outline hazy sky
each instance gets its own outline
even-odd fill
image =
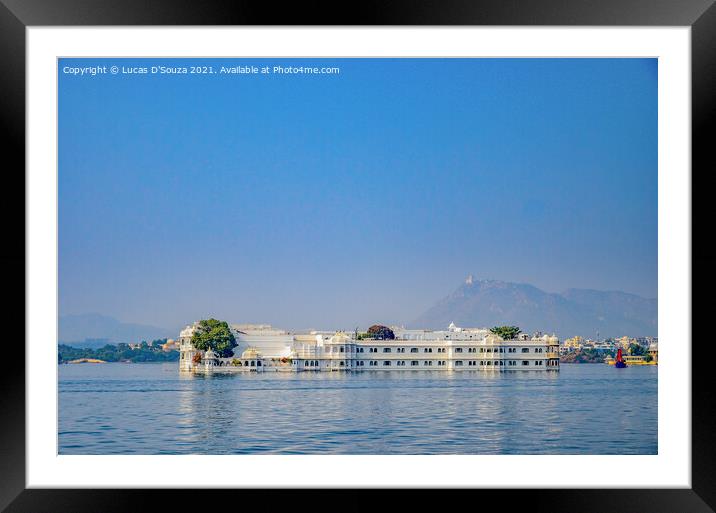
[[[657,297],[657,61],[653,59],[490,59],[188,60],[62,59],[59,64],[59,314],[98,312],[124,320],[173,328],[209,315],[235,322],[266,322],[288,328],[350,329],[376,322],[407,322],[460,285],[466,275],[530,283],[553,293],[570,287],[618,290]],[[339,75],[68,75],[62,67],[180,65],[301,65],[341,67]]]

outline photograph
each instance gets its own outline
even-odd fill
[[[552,513],[714,513],[716,502],[716,406],[700,312],[710,303],[699,296],[712,282],[698,252],[698,226],[708,222],[709,188],[700,184],[712,171],[716,76],[716,0],[529,1],[514,5],[496,0],[361,2],[348,9],[333,3],[272,5],[261,2],[64,0],[0,0],[1,128],[6,164],[6,239],[24,247],[4,252],[9,278],[24,276],[22,304],[6,316],[13,327],[23,315],[23,347],[10,339],[3,371],[0,512],[106,513],[141,509],[156,501],[175,511],[307,503],[351,510],[395,496],[410,510],[461,496],[485,507],[520,507]]]
[[[261,57],[58,57],[57,62],[57,454],[62,455],[659,455],[658,383],[659,157],[659,59],[642,57],[522,58],[407,57],[283,58]]]

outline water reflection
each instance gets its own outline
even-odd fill
[[[194,376],[179,374],[174,364],[60,365],[60,454],[247,454],[251,453],[312,454],[651,454],[657,453],[657,371],[656,367],[630,368],[618,372],[605,365],[564,365],[560,373],[534,372],[366,372],[361,374],[321,373]]]

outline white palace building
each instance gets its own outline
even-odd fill
[[[198,321],[181,331],[179,342],[181,371],[203,373],[263,372],[284,371],[294,372],[367,371],[408,371],[431,370],[459,371],[464,370],[501,372],[518,370],[559,371],[559,339],[555,336],[536,334],[532,336],[521,334],[514,339],[505,340],[486,329],[462,329],[451,323],[447,330],[437,331],[391,328],[396,338],[387,340],[361,338],[357,333],[312,331],[304,333],[294,333],[274,328],[269,325],[235,324],[230,326],[238,344],[229,358],[220,358],[212,351],[200,351],[191,344],[191,337],[198,326]]]

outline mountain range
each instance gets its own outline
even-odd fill
[[[529,334],[535,331],[555,333],[561,338],[579,335],[588,338],[600,337],[639,336],[657,336],[657,299],[650,299],[619,291],[603,291],[584,289],[569,289],[561,293],[549,293],[529,284],[490,280],[474,280],[471,276],[451,294],[438,302],[409,324],[415,328],[444,329],[452,322],[462,327],[491,327],[499,325],[516,325]]]
[[[75,346],[95,348],[110,344],[137,342],[144,340],[148,342],[157,339],[173,337],[177,335],[170,330],[154,326],[123,322],[111,317],[94,313],[77,315],[65,315],[59,317],[59,343]]]
[[[657,299],[650,299],[619,291],[603,291],[584,289],[569,289],[560,293],[546,292],[530,284],[490,280],[476,280],[469,278],[451,294],[441,300],[407,325],[409,327],[431,329],[445,329],[452,322],[461,327],[491,327],[501,325],[515,325],[528,334],[537,331],[557,334],[562,339],[579,334],[585,338],[625,336],[657,336]],[[59,318],[59,343],[81,347],[100,347],[109,343],[149,341],[156,339],[177,337],[178,331],[154,326],[122,322],[112,317],[94,314],[64,315]]]

